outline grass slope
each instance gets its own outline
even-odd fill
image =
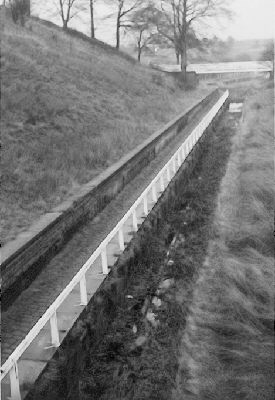
[[[274,199],[272,138],[274,129],[273,88],[267,89],[262,88],[262,92],[249,97],[245,106],[244,119],[239,133],[234,140],[233,149],[227,172],[222,184],[216,213],[215,232],[216,236],[209,247],[208,256],[197,283],[182,346],[181,371],[179,375],[179,387],[174,399],[184,399],[239,400],[272,400],[274,395],[274,340],[273,333],[274,311],[274,244],[273,240],[274,218],[273,203]]]
[[[2,69],[1,128],[4,145],[2,160],[2,186],[1,199],[2,243],[8,242],[28,226],[40,215],[46,212],[59,203],[82,184],[87,182],[146,138],[178,113],[200,99],[205,90],[184,93],[175,83],[159,73],[140,66],[128,57],[99,44],[66,34],[56,27],[34,20],[29,20],[24,28],[12,24],[10,20],[2,16]]]

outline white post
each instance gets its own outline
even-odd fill
[[[121,227],[118,232],[119,243],[119,247],[121,251],[125,251],[123,250],[125,249],[124,242],[123,227]]]
[[[194,147],[195,143],[194,131],[191,136],[192,149]]]
[[[134,209],[133,212],[132,216],[133,220],[133,228],[136,233],[138,229],[137,217],[136,213],[136,209]]]
[[[51,332],[52,346],[57,347],[60,345],[59,334],[57,322],[57,315],[55,311],[54,314],[51,316],[50,321]]]
[[[181,155],[179,150],[178,152],[177,159],[179,169],[181,165]]]
[[[172,162],[173,162],[172,166],[173,164],[173,172],[175,175],[176,171],[176,160],[174,156]]]
[[[148,206],[147,191],[144,195],[143,201],[144,213],[146,217],[148,214]]]
[[[86,306],[88,304],[87,293],[86,283],[86,279],[85,275],[81,278],[80,283],[80,300],[81,300],[80,304]]]
[[[185,150],[184,145],[182,145],[181,150],[181,157],[183,161],[184,161],[186,157],[185,154]]]
[[[164,183],[164,178],[163,173],[160,178],[160,180],[161,192],[163,192],[165,188]]]
[[[104,247],[101,253],[101,257],[102,271],[103,274],[106,275],[109,273],[108,264],[107,255],[107,251],[106,247]]]
[[[12,367],[10,371],[9,370],[10,384],[11,400],[21,400],[20,386],[19,379],[17,362],[15,362]]]
[[[188,155],[190,153],[192,148],[191,142],[191,138],[189,135],[188,142]]]
[[[157,198],[156,189],[155,182],[152,186],[152,197],[154,204],[157,200]]]
[[[167,174],[167,178],[168,182],[169,183],[171,179],[170,172],[170,168],[168,163],[167,167],[167,171],[166,169]]]

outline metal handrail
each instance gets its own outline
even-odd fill
[[[144,214],[148,215],[148,194],[152,191],[153,202],[157,202],[156,185],[160,180],[161,192],[165,190],[164,177],[169,182],[176,173],[201,136],[220,109],[230,94],[227,89],[220,98],[194,129],[152,181],[143,192],[123,217],[101,243],[65,288],[33,327],[22,341],[8,358],[1,368],[1,380],[9,373],[10,377],[11,395],[11,400],[21,400],[17,361],[37,336],[46,324],[50,321],[52,344],[55,348],[60,345],[57,316],[57,310],[63,302],[77,285],[80,284],[80,300],[82,305],[87,305],[86,274],[98,257],[101,257],[102,273],[108,275],[107,247],[111,240],[117,235],[119,243],[120,250],[124,250],[123,226],[130,216],[132,217],[133,227],[136,232],[138,228],[136,216],[136,210],[139,205],[143,203],[144,209]]]

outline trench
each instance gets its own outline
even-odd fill
[[[167,400],[171,398],[178,369],[178,350],[185,325],[194,285],[200,268],[205,259],[208,243],[212,236],[212,221],[221,180],[225,173],[231,149],[231,139],[237,130],[240,113],[232,113],[226,112],[217,124],[204,135],[204,140],[198,147],[197,152],[178,172],[169,190],[165,192],[148,219],[144,223],[138,237],[129,246],[116,267],[110,274],[94,297],[92,304],[88,305],[64,342],[27,396],[27,400],[111,400],[139,400],[143,399]]]

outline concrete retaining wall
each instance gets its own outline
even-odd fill
[[[142,168],[150,163],[172,138],[203,110],[211,107],[219,97],[219,91],[215,90],[189,111],[177,117],[163,128],[155,133],[133,151],[111,167],[106,170],[93,180],[88,183],[76,194],[44,216],[26,232],[18,236],[16,240],[4,246],[2,256],[2,306],[5,310],[19,294],[30,284],[45,265],[60,249],[69,239],[79,226],[97,215],[123,188],[129,182],[140,172]]]

